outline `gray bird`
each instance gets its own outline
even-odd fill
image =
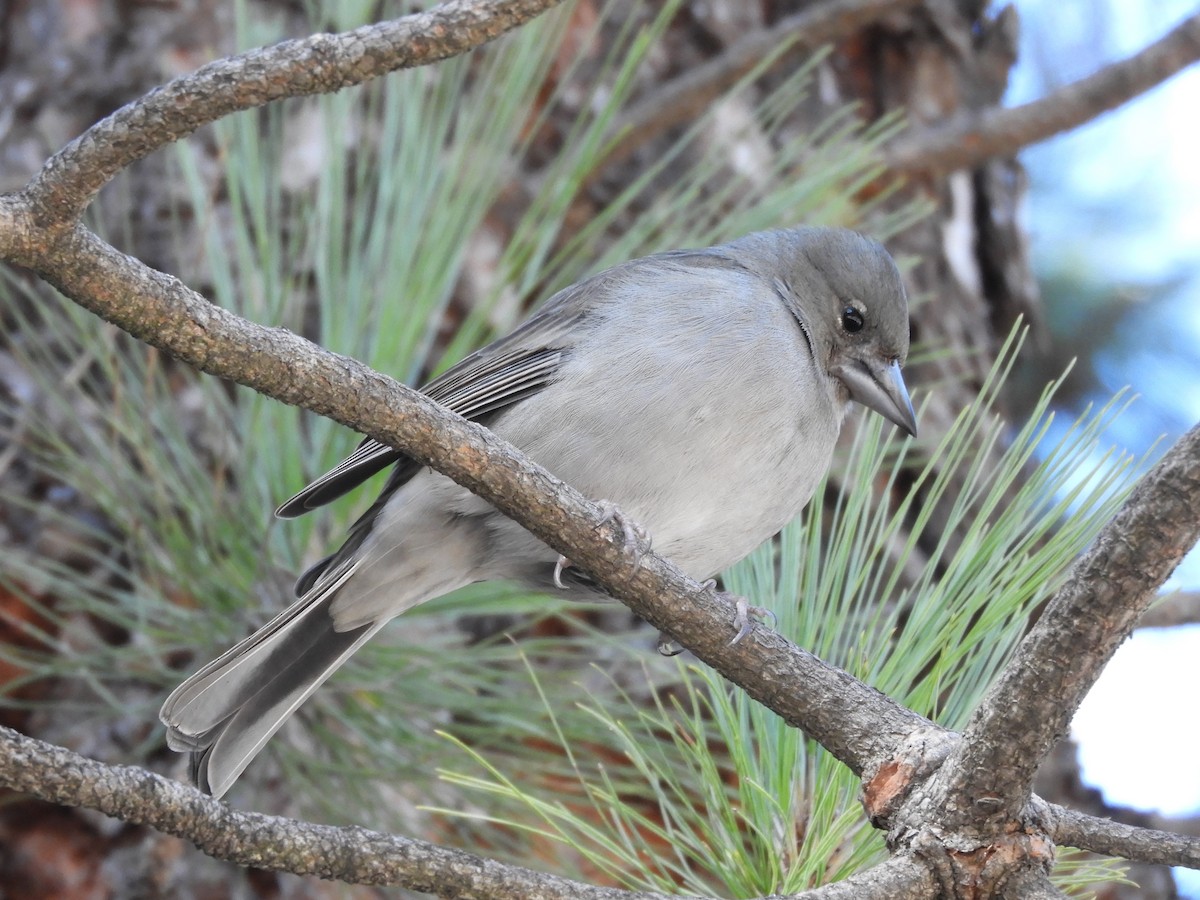
[[[663,253],[622,264],[561,290],[516,331],[469,356],[423,388],[427,395],[464,416],[484,424],[586,495],[608,501],[651,534],[654,548],[696,579],[707,580],[742,558],[799,514],[827,469],[849,400],[860,402],[915,435],[915,416],[900,370],[909,346],[906,296],[896,265],[880,244],[847,229],[801,228],[756,233],[717,247]],[[191,753],[192,777],[200,788],[221,797],[280,726],[322,683],[393,616],[475,581],[509,580],[537,590],[588,600],[605,595],[583,574],[563,568],[556,552],[455,482],[368,437],[347,459],[278,508],[277,516],[291,518],[333,501],[389,465],[393,469],[380,496],[352,527],[342,547],[310,568],[296,583],[296,601],[255,633],[193,675],[169,696],[160,713],[171,749]]]

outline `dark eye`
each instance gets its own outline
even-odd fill
[[[848,306],[843,309],[841,316],[841,322],[845,331],[849,333],[857,333],[863,329],[865,322],[863,315],[859,310],[851,306]]]

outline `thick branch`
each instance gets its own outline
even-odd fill
[[[843,880],[815,889],[788,896],[787,900],[928,900],[934,893],[936,886],[929,867],[909,854],[899,854],[880,864]]]
[[[215,306],[178,281],[120,253],[80,226],[43,251],[43,257],[24,261],[72,299],[136,337],[201,370],[237,382],[286,403],[301,406],[399,448],[475,492],[594,576],[605,588],[651,624],[669,634],[791,724],[802,728],[858,774],[891,752],[904,736],[931,723],[836,668],[829,666],[765,627],[758,627],[745,639],[732,647],[734,604],[684,575],[673,563],[647,551],[633,572],[625,556],[623,530],[596,505],[487,430],[448,411],[421,394],[351,359],[333,354],[285,330],[260,327]]]
[[[1063,87],[1034,102],[1011,108],[993,108],[960,114],[939,126],[909,132],[892,143],[885,156],[889,169],[899,172],[947,171],[975,166],[990,158],[1014,155],[1022,148],[1080,126],[1146,92],[1200,59],[1200,14],[1185,20],[1160,40],[1127,59],[1108,66],[1083,79]]]
[[[1061,807],[1054,807],[1056,819],[1052,837],[1057,844],[1148,863],[1187,867],[1200,869],[1200,838],[1119,823]]]
[[[697,120],[720,95],[770,56],[781,60],[788,50],[808,50],[843,38],[890,13],[917,5],[918,0],[832,0],[810,6],[770,27],[743,37],[711,60],[678,76],[625,112],[611,129],[616,138],[594,170],[597,174],[607,167],[624,162],[639,148],[677,126]]]
[[[290,97],[333,92],[399,70],[432,63],[467,52],[532,19],[561,0],[450,0],[431,9],[392,21],[368,25],[345,33],[313,35],[215,61],[190,74],[176,79],[100,121],[50,159],[25,191],[39,227],[68,226],[76,221],[96,194],[114,175],[134,161],[226,115]]]
[[[1200,426],[1196,426],[1179,440],[1138,484],[1130,497],[1081,558],[968,723],[961,742],[952,751],[941,773],[945,778],[940,799],[950,814],[947,827],[999,817],[1014,820],[1028,802],[1033,774],[1054,743],[1065,734],[1075,710],[1119,645],[1127,638],[1159,588],[1200,535]]]

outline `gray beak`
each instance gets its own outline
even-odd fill
[[[917,429],[915,414],[897,361],[888,365],[868,363],[858,359],[851,359],[833,365],[833,373],[848,389],[851,399],[877,412],[915,437]]]

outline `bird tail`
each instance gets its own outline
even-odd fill
[[[329,608],[335,593],[351,572],[345,571],[318,590],[306,594],[249,637],[184,681],[165,701],[159,717],[167,727],[167,743],[173,750],[191,753],[190,767],[193,783],[215,797],[221,797],[294,711],[385,623],[379,620],[344,632],[335,631]]]

